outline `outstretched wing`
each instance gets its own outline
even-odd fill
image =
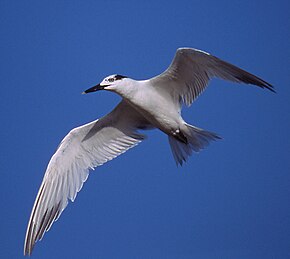
[[[100,119],[74,129],[62,140],[56,152],[52,157],[49,163],[33,207],[26,234],[24,249],[24,254],[30,255],[36,242],[41,239],[46,231],[48,231],[54,221],[58,219],[60,215],[67,205],[69,199],[73,201],[85,182],[89,174],[89,170],[101,165],[123,153],[136,145],[146,137],[135,131],[139,128],[144,128],[149,125],[146,120],[136,111],[123,100],[111,113]]]
[[[174,101],[178,102],[182,101],[189,107],[195,99],[202,93],[208,84],[211,78],[216,77],[233,82],[251,84],[256,85],[262,88],[266,88],[274,92],[272,85],[252,74],[203,51],[190,48],[179,48],[176,52],[174,59],[166,71],[150,80],[151,84],[159,90],[165,92],[170,92]]]

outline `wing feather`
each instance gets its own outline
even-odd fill
[[[176,52],[174,59],[166,71],[150,80],[153,86],[164,92],[170,92],[174,102],[179,102],[181,101],[189,107],[195,99],[205,90],[211,78],[216,77],[226,80],[238,83],[252,84],[269,90],[274,92],[273,86],[262,79],[248,72],[233,65],[203,51],[190,48],[179,48]]]
[[[68,199],[74,201],[78,192],[80,191],[89,174],[89,170],[101,165],[123,153],[136,145],[146,137],[136,131],[149,123],[136,111],[123,100],[111,113],[100,119],[74,129],[62,140],[56,152],[52,157],[49,163],[33,207],[27,229],[24,248],[24,254],[30,255],[36,242],[42,239],[45,232],[49,230],[53,222],[57,220],[68,203]]]

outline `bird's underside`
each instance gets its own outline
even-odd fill
[[[146,137],[138,131],[146,129],[159,128],[167,134],[174,158],[178,165],[182,165],[193,152],[197,152],[207,146],[211,141],[219,139],[217,134],[193,126],[183,121],[170,131],[161,128],[162,120],[158,125],[153,122],[136,107],[126,100],[126,95],[123,99],[112,112],[100,119],[74,129],[63,139],[48,165],[31,213],[27,229],[24,247],[24,255],[30,255],[36,242],[42,239],[44,234],[59,217],[67,205],[69,200],[73,201],[87,179],[89,171],[113,159],[139,143]],[[188,106],[204,91],[211,78],[216,77],[238,83],[251,84],[274,92],[272,85],[250,73],[202,51],[188,48],[182,48],[177,50],[176,54],[170,66],[160,75],[146,81],[156,93],[164,98],[177,109],[179,115],[182,103]],[[117,83],[125,87],[129,79],[120,75],[107,79],[108,86],[115,84],[117,90]],[[105,85],[99,85],[99,88],[106,90]]]

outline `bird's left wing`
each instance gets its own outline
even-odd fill
[[[69,198],[72,202],[88,177],[89,170],[101,165],[123,153],[143,140],[145,136],[137,132],[137,128],[146,128],[148,125],[147,120],[124,101],[122,101],[112,112],[100,119],[74,129],[63,139],[49,163],[33,207],[27,229],[24,248],[24,254],[30,255],[35,244],[39,240],[41,240],[45,232],[48,231],[54,221],[58,219],[60,215],[67,205]]]

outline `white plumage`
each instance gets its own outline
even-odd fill
[[[166,71],[160,75],[148,80],[138,81],[119,75],[114,75],[107,77],[99,84],[85,91],[86,93],[104,89],[115,92],[123,98],[113,111],[100,119],[74,129],[64,138],[49,163],[31,213],[26,235],[24,249],[24,254],[31,254],[36,241],[40,240],[44,234],[58,218],[67,205],[69,199],[73,201],[87,179],[90,170],[105,163],[132,148],[145,138],[138,130],[157,128],[167,134],[174,158],[177,164],[181,164],[191,155],[193,151],[197,152],[204,148],[211,141],[219,138],[215,133],[209,132],[188,124],[182,118],[180,113],[183,103],[189,106],[203,92],[211,78],[217,77],[234,82],[251,84],[274,91],[272,86],[263,80],[245,71],[203,51],[189,48],[179,48],[171,64]]]

